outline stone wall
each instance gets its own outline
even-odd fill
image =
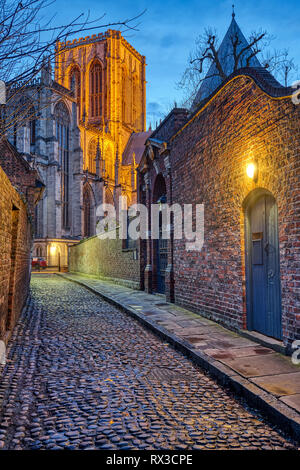
[[[96,236],[82,241],[69,249],[69,271],[78,273],[82,273],[100,278],[105,278],[130,287],[139,289],[140,285],[140,269],[139,260],[133,258],[136,251],[122,249],[123,241],[118,239],[114,240],[107,239],[101,240]]]

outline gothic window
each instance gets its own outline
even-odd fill
[[[105,151],[105,156],[104,154],[105,160],[105,164],[106,176],[113,180],[114,176],[114,167],[113,154],[110,146],[108,146]]]
[[[97,149],[97,141],[96,139],[92,139],[89,144],[88,151],[87,167],[90,173],[96,173],[96,161],[95,161]]]
[[[70,90],[74,92],[74,95],[77,101],[78,106],[80,107],[81,89],[80,70],[78,67],[74,67],[71,71],[70,76],[70,86],[69,84]]]
[[[29,112],[29,122],[30,140],[30,145],[35,145],[36,137],[36,122],[35,109],[33,108],[31,108]]]
[[[92,207],[91,200],[91,194],[89,189],[88,186],[85,186],[83,192],[83,201],[84,217],[84,221],[83,236],[86,237],[90,237],[92,234],[92,227],[91,220],[92,216],[91,211]]]
[[[135,75],[132,79],[132,95],[131,93],[132,99],[132,123],[135,127],[137,124],[137,111],[138,93],[137,78]]]
[[[121,102],[122,110],[122,120],[125,124],[126,120],[126,78],[125,71],[123,68],[122,73],[122,98],[121,96],[122,104]]]
[[[113,195],[110,189],[108,188],[106,188],[105,193],[105,203],[108,204],[114,205],[114,202]]]
[[[63,228],[69,228],[70,223],[69,216],[69,175],[70,131],[70,119],[68,110],[65,104],[61,101],[55,106],[56,132],[56,136],[58,141],[58,145],[59,161],[61,168],[61,192],[62,214],[62,224]]]
[[[98,118],[102,116],[103,85],[102,80],[102,68],[100,63],[96,62],[91,66],[90,73],[90,116],[93,118]]]

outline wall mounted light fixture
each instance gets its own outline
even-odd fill
[[[258,165],[256,161],[252,161],[247,165],[246,170],[247,176],[252,179],[252,180],[256,182],[258,177]]]

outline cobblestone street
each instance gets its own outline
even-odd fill
[[[218,449],[294,449],[293,443],[281,435],[278,430],[265,423],[260,416],[251,411],[196,367],[180,353],[174,350],[129,316],[80,286],[53,275],[37,275],[32,278],[31,300],[26,311],[19,321],[9,345],[7,365],[1,370],[0,394],[0,448],[9,449]]]

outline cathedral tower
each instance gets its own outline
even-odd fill
[[[84,169],[87,175],[86,184],[92,188],[96,177],[96,158],[98,141],[101,156],[100,163],[100,176],[104,179],[103,198],[104,202],[115,202],[117,194],[126,195],[129,205],[134,198],[135,189],[132,185],[132,165],[122,165],[122,161],[117,169],[116,155],[122,155],[131,135],[145,130],[146,113],[145,72],[145,57],[139,54],[126,40],[119,31],[110,30],[106,32],[70,41],[64,44],[58,42],[55,67],[55,81],[73,91],[77,101],[78,125],[80,130]],[[95,201],[96,205],[101,201]],[[86,190],[86,200],[88,199]]]

